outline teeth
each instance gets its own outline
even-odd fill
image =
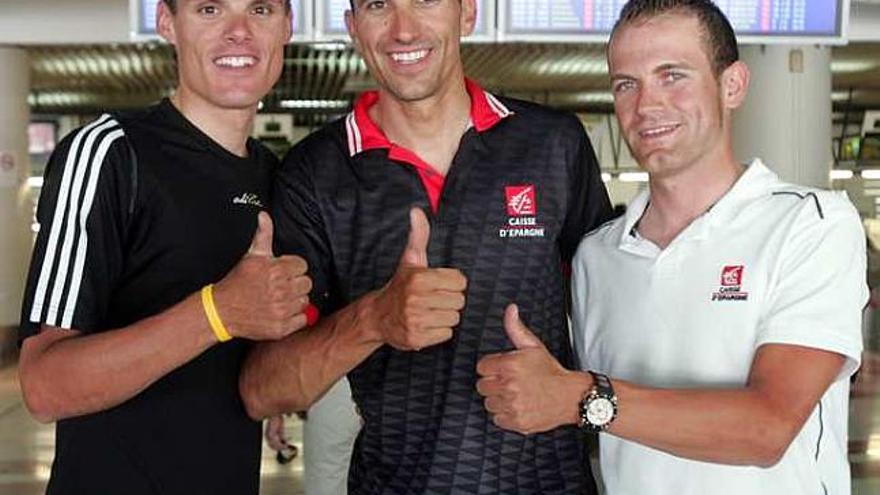
[[[428,50],[419,50],[415,51],[405,52],[400,52],[392,53],[391,56],[393,60],[399,63],[408,64],[416,63],[422,59],[428,54]]]
[[[678,126],[673,125],[658,127],[647,130],[641,132],[642,135],[648,137],[652,137],[666,133],[673,130]]]
[[[255,64],[255,58],[248,56],[230,56],[228,57],[222,57],[215,60],[215,64],[222,66],[225,66],[238,68],[251,66]]]

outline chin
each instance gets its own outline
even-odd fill
[[[215,97],[211,99],[220,107],[231,109],[248,109],[257,105],[265,93],[259,93],[250,91],[244,92],[239,92],[232,90],[217,89],[214,93]]]
[[[430,97],[436,93],[436,88],[421,84],[404,84],[402,85],[397,85],[392,92],[396,97],[402,101],[411,102],[423,100]]]

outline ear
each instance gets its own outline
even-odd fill
[[[747,94],[750,80],[750,72],[747,65],[741,61],[736,61],[724,70],[721,76],[721,95],[724,108],[731,110],[735,109],[742,105]]]
[[[165,39],[169,44],[176,45],[176,35],[174,29],[174,15],[164,1],[160,0],[157,2],[156,23],[156,27],[157,33]]]
[[[287,10],[285,17],[286,17],[285,38],[285,45],[291,41],[293,34],[293,26],[294,18],[295,14],[294,13],[293,8]]]
[[[356,51],[360,52],[356,26],[354,16],[355,15],[353,11],[349,9],[347,9],[344,16],[346,28],[348,32],[350,38]]]
[[[476,21],[477,9],[476,0],[460,0],[461,4],[460,33],[461,36],[468,36],[472,34],[474,30]]]

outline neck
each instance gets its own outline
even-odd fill
[[[247,157],[247,141],[252,128],[256,107],[250,108],[221,108],[207,102],[200,97],[180,88],[170,99],[175,106],[191,123],[226,150],[235,155],[241,157]]]
[[[443,174],[447,172],[460,141],[469,124],[471,102],[465,86],[464,77],[460,76],[455,82],[436,95],[417,101],[401,101],[381,89],[378,102],[370,110],[371,117],[391,141],[413,151]]]
[[[700,163],[686,168],[678,173],[668,176],[652,176],[650,180],[650,203],[639,223],[639,232],[662,248],[666,247],[673,239],[726,194],[733,186],[744,170],[743,166],[734,159],[730,151],[716,158],[704,160]]]

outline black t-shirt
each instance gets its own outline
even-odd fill
[[[432,221],[428,254],[430,266],[459,268],[468,278],[467,302],[451,341],[415,352],[402,352],[385,345],[348,374],[364,424],[350,465],[349,492],[353,494],[581,494],[595,491],[579,432],[571,426],[528,436],[498,429],[491,421],[475,388],[477,360],[488,354],[512,349],[501,322],[504,309],[511,302],[518,303],[523,319],[567,368],[575,367],[566,318],[564,265],[569,262],[581,237],[608,217],[610,206],[590,144],[581,125],[573,116],[519,101],[494,98],[468,80],[473,127],[465,133],[445,181],[410,151],[391,144],[369,119],[366,109],[379,98],[375,92],[361,97],[353,113],[306,138],[287,155],[275,184],[273,209],[277,251],[306,256],[314,283],[312,300],[325,315],[384,285],[395,271],[410,229],[408,210],[415,205],[424,209]]]
[[[85,335],[123,327],[165,310],[207,284],[220,280],[247,251],[256,227],[256,214],[269,203],[269,180],[278,161],[255,141],[248,142],[249,158],[243,159],[228,152],[187,121],[168,100],[146,110],[124,115],[107,115],[64,138],[47,166],[37,217],[41,226],[33,255],[23,309],[20,341],[37,333],[41,324],[76,329]],[[237,339],[214,347],[162,378],[130,400],[106,411],[58,421],[55,454],[48,494],[257,494],[259,485],[260,425],[247,417],[237,390],[239,370],[250,343]]]

